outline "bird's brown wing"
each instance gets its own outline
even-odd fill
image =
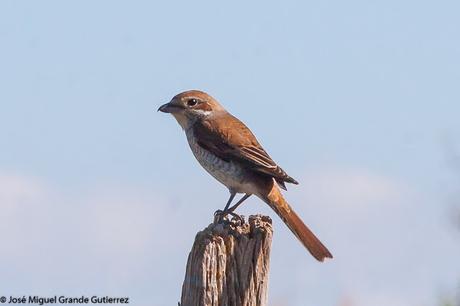
[[[272,176],[285,190],[284,182],[298,184],[298,182],[291,177],[275,163],[258,142],[256,138],[249,129],[241,121],[229,114],[226,113],[220,116],[206,119],[195,123],[193,127],[194,134],[199,145],[226,161],[235,160],[239,161],[251,170],[267,175]]]

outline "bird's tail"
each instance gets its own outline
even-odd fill
[[[271,184],[270,188],[265,195],[260,196],[277,214],[306,248],[310,252],[313,257],[322,262],[326,258],[331,258],[333,257],[331,253],[304,223],[283,197],[279,189],[276,184]]]

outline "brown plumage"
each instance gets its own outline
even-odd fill
[[[198,144],[204,148],[210,151],[225,161],[236,160],[249,169],[262,175],[273,177],[282,188],[286,189],[284,182],[298,184],[298,182],[287,174],[283,169],[276,164],[262,147],[249,129],[239,120],[230,114],[223,113],[218,116],[212,116],[196,122],[192,127],[195,136],[198,140]]]
[[[307,249],[315,259],[322,262],[326,258],[331,258],[333,257],[331,253],[304,223],[284,198],[279,190],[273,182],[263,182],[261,189],[263,188],[265,196],[261,198],[272,208],[288,227],[298,239]]]
[[[239,120],[226,111],[216,100],[204,92],[193,90],[177,95],[168,103],[160,107],[160,111],[172,114],[185,131],[191,149],[200,164],[214,177],[229,189],[231,196],[226,209],[236,193],[246,193],[245,197],[227,211],[232,211],[245,199],[253,194],[259,197],[271,207],[308,250],[317,260],[322,261],[326,258],[332,258],[331,254],[327,249],[303,222],[284,199],[277,185],[286,190],[285,183],[299,184],[296,180],[289,176],[282,168],[277,165],[262,147],[252,132]]]

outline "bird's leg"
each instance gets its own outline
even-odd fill
[[[230,197],[227,202],[225,207],[224,210],[218,210],[214,213],[215,219],[217,216],[217,220],[220,222],[228,213],[228,209],[236,194],[236,192],[232,191],[230,191]]]
[[[228,209],[236,194],[236,192],[232,191],[230,191],[230,197],[226,204],[225,208],[224,208],[223,212],[226,212]]]
[[[240,205],[248,198],[252,195],[250,194],[245,194],[236,204],[229,208],[228,208],[222,212],[223,216],[230,215],[240,221],[241,224],[244,224],[244,218],[233,211]]]
[[[228,209],[228,211],[229,213],[233,213],[236,208],[240,205],[247,199],[252,195],[250,194],[245,194],[237,203]]]

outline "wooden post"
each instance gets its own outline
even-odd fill
[[[215,221],[202,231],[197,233],[193,246],[188,258],[185,279],[182,287],[181,306],[263,306],[267,304],[267,297],[270,253],[272,237],[272,220],[266,216],[257,215],[249,217],[249,222],[242,222],[233,218],[231,221],[227,220],[221,223]]]

